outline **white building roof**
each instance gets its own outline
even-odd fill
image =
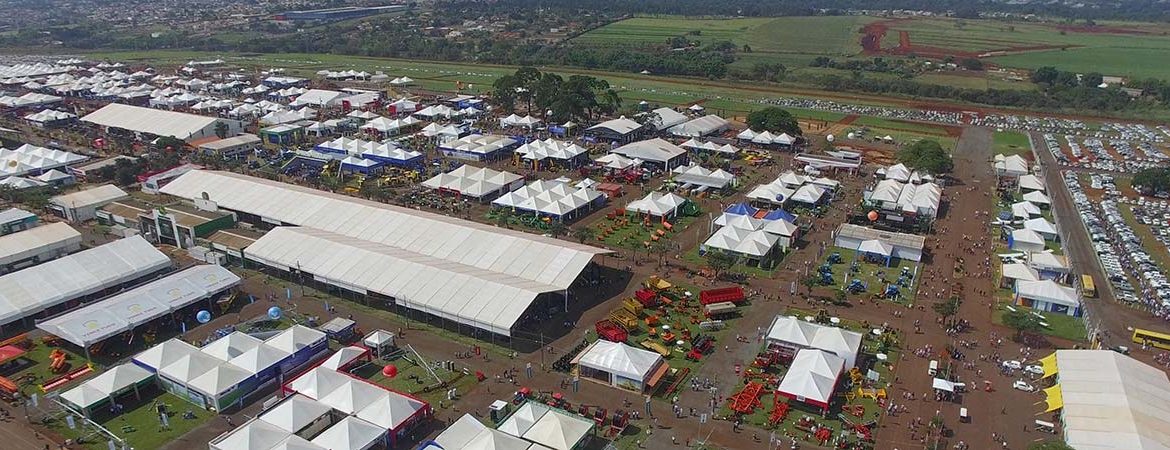
[[[522,176],[509,172],[464,165],[446,173],[441,173],[422,182],[421,185],[432,189],[445,189],[458,192],[464,195],[479,198],[507,187],[518,181],[523,180]]]
[[[777,316],[767,331],[766,338],[770,341],[778,342],[801,348],[812,348],[830,352],[842,358],[849,367],[854,367],[862,340],[862,335],[856,332],[845,330],[841,328],[813,323],[786,316]]]
[[[79,346],[85,347],[134,328],[223,291],[239,283],[241,279],[229,270],[217,265],[196,265],[93,303],[65,314],[38,323],[37,327]],[[244,337],[232,338],[232,342],[255,338],[238,333]],[[218,352],[213,355],[225,360],[229,359],[225,352]]]
[[[229,434],[209,443],[211,450],[269,450],[289,438],[291,434],[273,425],[258,419],[252,419]]]
[[[594,425],[593,421],[574,415],[567,414],[555,409],[548,409],[521,437],[554,450],[572,450],[590,432]]]
[[[1044,246],[1045,239],[1035,231],[1028,229],[1018,229],[1012,231],[1011,234],[1013,241],[1017,244],[1030,244]]]
[[[1029,252],[1027,256],[1029,265],[1034,268],[1040,270],[1049,270],[1061,272],[1067,272],[1070,268],[1067,258],[1062,255],[1058,255],[1048,252]]]
[[[356,413],[356,416],[369,422],[387,429],[396,429],[408,420],[418,412],[426,407],[425,403],[416,399],[388,391],[387,397],[380,396],[373,402],[368,404]]]
[[[68,391],[61,394],[63,398],[80,407],[87,408],[139,383],[145,381],[155,375],[150,372],[132,363],[128,363],[112,367],[99,375]]]
[[[1080,297],[1075,289],[1071,287],[1061,285],[1053,280],[1042,280],[1038,281],[1020,281],[1016,283],[1016,292],[1020,297],[1045,301],[1071,307],[1076,307],[1080,305]]]
[[[292,354],[266,344],[262,344],[245,351],[237,356],[228,361],[232,364],[254,373],[259,373],[279,363]]]
[[[1042,217],[1040,218],[1031,219],[1024,222],[1024,228],[1037,232],[1037,233],[1055,235],[1057,232],[1055,225]]]
[[[541,161],[548,158],[564,160],[569,160],[587,152],[587,149],[572,143],[550,139],[542,140],[538,140],[526,143],[517,148],[515,152],[519,154],[525,159]]]
[[[465,414],[437,436],[434,440],[443,450],[529,450],[534,444],[518,437],[488,427],[469,414]]]
[[[80,120],[101,126],[117,128],[160,136],[170,136],[180,139],[186,139],[213,127],[217,121],[239,123],[232,120],[157,109],[140,107],[116,103],[111,103],[98,110],[85,116]]]
[[[169,258],[140,236],[132,236],[5,275],[0,277],[0,324],[5,324],[23,318],[64,302],[122,284],[169,267],[171,263]]]
[[[1060,390],[1063,403],[1062,421],[1065,441],[1072,447],[1081,450],[1164,450],[1170,447],[1170,383],[1162,370],[1109,350],[1057,350],[1056,359]]]
[[[460,138],[444,142],[439,145],[440,149],[447,149],[467,153],[472,153],[480,155],[486,155],[516,144],[516,140],[506,136],[494,135],[471,134]]]
[[[298,324],[284,330],[278,334],[267,339],[264,343],[277,349],[293,354],[302,349],[324,340],[327,336],[323,332],[310,328]]]
[[[635,380],[645,380],[650,373],[662,360],[661,355],[651,351],[639,349],[625,344],[602,340],[598,340],[583,351],[577,357],[578,363],[584,366],[616,375],[625,378]]]
[[[827,404],[832,398],[835,388],[837,379],[843,369],[845,360],[828,352],[814,349],[803,349],[798,351],[777,389],[781,392]]]
[[[1024,175],[1019,178],[1019,187],[1022,189],[1043,191],[1045,190],[1045,186],[1042,180],[1035,175],[1028,174],[1030,175]]]
[[[386,434],[387,430],[371,423],[353,416],[347,416],[312,439],[311,442],[331,450],[365,450],[381,439]]]
[[[1022,197],[1024,201],[1038,205],[1047,205],[1051,203],[1049,197],[1045,195],[1045,193],[1041,191],[1032,191],[1024,194]]]
[[[370,383],[348,377],[347,381],[326,394],[317,398],[318,401],[346,414],[354,414],[370,405],[389,396],[388,391]]]
[[[1027,201],[1021,201],[1023,202],[1012,203],[1011,208],[1013,213],[1013,217],[1026,219],[1035,216],[1041,215],[1042,213],[1039,207]]]
[[[263,341],[259,339],[240,331],[235,331],[200,348],[201,351],[222,360],[227,361],[241,355],[247,351],[261,345]]]
[[[1024,158],[1018,155],[1005,156],[1000,154],[995,157],[994,166],[997,172],[1002,175],[1016,176],[1023,175],[1028,173],[1028,163]]]
[[[325,107],[340,105],[342,100],[349,95],[338,91],[317,89],[310,89],[298,95],[296,99],[290,103],[291,106],[312,105],[314,106]]]
[[[1009,264],[1004,264],[1002,270],[1004,278],[1023,281],[1035,281],[1039,280],[1039,276],[1036,270],[1021,263],[1013,263]]]
[[[514,436],[520,437],[532,427],[551,407],[537,402],[527,402],[522,405],[503,422],[496,428],[499,430]]]
[[[727,128],[730,125],[728,121],[716,115],[705,115],[675,126],[671,127],[669,131],[676,136],[686,136],[690,137],[705,136]]]
[[[360,292],[371,291],[392,297],[405,306],[486,330],[506,335],[540,293],[557,291],[563,288],[543,282],[413,253],[385,245],[339,235],[325,231],[300,227],[277,227],[248,247],[248,258],[276,267],[298,268],[322,280]],[[582,269],[589,259],[582,257],[578,262]]]
[[[188,387],[209,396],[216,396],[232,389],[238,384],[254,374],[242,368],[233,365],[229,363],[221,363],[201,375],[198,376],[188,382]]]
[[[0,237],[0,265],[5,265],[28,259],[35,256],[47,253],[54,253],[60,250],[79,247],[82,241],[81,234],[66,223],[60,222],[54,222]]]
[[[682,155],[687,154],[685,150],[670,142],[660,138],[654,138],[648,140],[638,141],[627,144],[612,150],[611,153],[616,153],[632,159],[639,159],[643,161],[650,161],[665,164],[670,160]]]
[[[51,199],[51,203],[67,208],[82,208],[94,206],[100,206],[118,200],[128,198],[129,194],[112,184],[107,184],[100,186],[67,194],[56,196]]]
[[[554,180],[538,180],[514,191],[507,193],[492,201],[493,205],[556,216],[561,216],[589,205],[602,198],[604,194],[590,187],[576,188],[566,183]]]
[[[168,365],[189,354],[199,352],[197,348],[186,342],[179,339],[170,339],[147,349],[133,357],[133,360],[156,370],[160,368]]]
[[[209,372],[225,363],[225,361],[201,352],[194,352],[182,356],[173,362],[159,369],[159,375],[184,384],[188,384],[196,378]]]
[[[34,172],[57,168],[61,168],[88,160],[87,156],[72,153],[28,144],[24,144],[14,150],[0,148],[0,177],[22,176]]]
[[[710,170],[696,164],[676,167],[673,171],[673,179],[678,183],[721,189],[730,185],[734,186],[737,178],[732,174],[721,169]]]
[[[287,385],[288,388],[311,399],[318,400],[344,385],[354,380],[350,377],[328,368],[317,367],[298,377]]]
[[[760,230],[748,230],[732,226],[725,226],[720,228],[703,243],[704,247],[720,249],[726,251],[754,257],[761,257],[767,254],[775,247],[779,240],[779,236]]]
[[[290,433],[296,433],[331,411],[331,407],[303,395],[294,394],[289,396],[278,404],[260,415],[259,419]]]
[[[630,133],[641,128],[642,124],[623,116],[616,119],[605,121],[588,128],[587,130],[607,129],[613,131],[618,134],[623,135]]]
[[[673,214],[686,202],[685,198],[669,192],[665,193],[656,192],[652,191],[641,199],[635,200],[626,205],[626,209],[634,212],[650,214],[656,216],[665,216]]]
[[[687,121],[687,116],[674,110],[674,109],[666,107],[661,107],[651,111],[651,113],[656,114],[659,118],[655,123],[657,129],[662,130],[668,129],[675,126],[683,123]]]
[[[228,173],[196,170],[189,172],[169,183],[162,189],[163,193],[193,200],[205,193],[222,208],[245,212],[284,223],[327,230],[333,233],[387,246],[414,256],[426,256],[464,267],[474,268],[533,281],[563,290],[569,287],[595,255],[609,252],[602,249],[459,219],[266,180]],[[364,277],[371,278],[376,274],[370,273]]]
[[[322,367],[338,370],[347,365],[368,352],[369,350],[363,347],[357,346],[347,346],[340,349],[331,355],[319,365]]]

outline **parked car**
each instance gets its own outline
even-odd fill
[[[1022,362],[1015,360],[1006,360],[1001,363],[1003,367],[1009,368],[1015,370],[1022,369]]]
[[[1020,390],[1026,392],[1034,392],[1036,388],[1026,382],[1022,380],[1016,380],[1012,386],[1015,389]]]
[[[1039,365],[1029,365],[1022,369],[1026,372],[1037,375],[1043,375],[1044,373],[1043,367]]]

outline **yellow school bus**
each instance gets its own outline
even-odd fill
[[[1170,350],[1170,334],[1166,334],[1137,328],[1135,328],[1133,334],[1132,341],[1137,344],[1145,344],[1157,348]]]
[[[1083,296],[1089,298],[1096,297],[1096,291],[1092,276],[1088,274],[1081,275],[1082,288],[1082,292]]]

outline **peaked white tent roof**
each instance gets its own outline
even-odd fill
[[[204,131],[218,121],[235,122],[225,119],[127,105],[116,103],[111,103],[98,110],[85,116],[80,120],[102,126],[117,128],[151,134],[158,136],[173,136],[180,139],[186,139],[197,133]]]
[[[1044,238],[1035,231],[1028,229],[1019,229],[1011,231],[1011,235],[1014,242],[1014,246],[1031,244],[1032,245],[1038,245],[1043,248],[1045,242]]]
[[[813,348],[830,352],[844,359],[848,367],[854,367],[862,339],[862,334],[835,327],[817,324],[786,316],[777,316],[767,331],[766,338],[770,341],[775,341],[801,348]]]
[[[259,373],[279,363],[291,355],[289,352],[275,348],[264,343],[247,350],[235,357],[229,360],[230,363],[246,370],[252,373]]]
[[[394,341],[394,334],[388,331],[379,329],[368,334],[363,340],[364,344],[370,347],[378,347]]]
[[[715,248],[727,251],[755,257],[761,257],[769,253],[779,241],[779,236],[759,230],[748,230],[732,226],[726,226],[719,229],[703,243],[703,247]]]
[[[616,153],[632,159],[639,159],[643,161],[650,161],[664,164],[675,158],[686,154],[685,150],[670,142],[660,138],[655,138],[647,140],[638,141],[627,144],[612,150],[611,153]]]
[[[685,198],[669,192],[665,193],[655,192],[651,192],[641,199],[631,201],[626,207],[626,209],[640,213],[650,214],[656,216],[664,216],[677,213],[678,209],[686,202]]]
[[[1080,297],[1075,289],[1071,287],[1061,285],[1053,280],[1041,280],[1039,281],[1019,281],[1016,285],[1016,292],[1021,297],[1046,301],[1072,307],[1080,306]]]
[[[188,387],[202,393],[213,396],[223,393],[233,388],[238,384],[254,374],[253,373],[229,363],[222,363],[209,370],[188,382]]]
[[[495,429],[489,428],[469,414],[465,414],[457,420],[433,440],[444,450],[528,450],[535,446],[531,442]]]
[[[128,363],[112,367],[99,375],[68,391],[62,393],[62,397],[74,404],[83,408],[87,408],[108,398],[113,395],[118,393],[125,389],[150,379],[154,374],[132,363]]]
[[[296,435],[292,435],[287,438],[268,450],[330,450],[306,440]]]
[[[704,136],[726,129],[729,125],[728,121],[716,115],[711,114],[693,119],[681,124],[670,127],[670,132],[677,136],[687,136],[691,137]]]
[[[1027,201],[1023,201],[1012,204],[1011,207],[1014,217],[1027,219],[1033,216],[1041,215],[1042,213],[1039,207]]]
[[[311,442],[331,450],[364,450],[376,443],[386,434],[387,430],[354,416],[347,416],[315,437]]]
[[[777,389],[780,392],[815,401],[822,404],[828,404],[832,398],[837,379],[843,369],[845,360],[828,352],[814,349],[802,349],[797,352],[789,368]]]
[[[624,170],[630,167],[636,166],[641,164],[641,160],[627,158],[621,154],[611,153],[595,159],[595,162],[602,164],[604,167],[619,170]]]
[[[348,346],[340,349],[329,357],[319,366],[335,370],[340,370],[340,369],[368,352],[368,350],[362,347],[352,346]]]
[[[350,378],[347,381],[323,396],[316,398],[320,402],[347,414],[354,414],[368,406],[389,396],[389,392],[370,383]]]
[[[80,233],[64,222],[55,222],[39,226],[17,233],[0,236],[0,264],[9,264],[23,261],[42,253],[66,250],[71,248],[76,249],[81,245],[82,238]]]
[[[721,169],[710,170],[696,164],[693,165],[676,167],[673,171],[673,177],[676,182],[720,189],[730,185],[734,185],[736,181],[736,177],[732,174]]]
[[[503,422],[496,429],[517,437],[522,436],[551,408],[547,405],[535,402],[527,402],[522,405]]]
[[[263,341],[240,331],[235,331],[202,347],[201,351],[224,361],[228,361],[240,355],[253,348],[260,346]]]
[[[1045,190],[1045,186],[1042,180],[1037,176],[1029,174],[1030,175],[1024,175],[1019,178],[1019,185],[1020,189],[1043,191]]]
[[[369,422],[387,429],[396,429],[421,410],[425,408],[426,404],[416,399],[388,391],[388,396],[380,396],[373,402],[368,404],[356,413],[356,416]]]
[[[657,129],[664,130],[683,123],[687,121],[687,116],[674,110],[673,108],[663,107],[652,110],[651,113],[656,114],[660,118],[655,124]]]
[[[663,358],[657,353],[632,347],[622,343],[617,343],[604,340],[598,340],[583,351],[577,358],[579,364],[626,378],[636,380],[644,380]]]
[[[1038,205],[1047,205],[1051,203],[1050,199],[1044,192],[1040,191],[1031,191],[1031,192],[1024,193],[1022,197],[1024,201]]]
[[[334,370],[318,366],[295,379],[287,385],[288,388],[307,397],[318,400],[344,385],[354,380],[350,377]]]
[[[188,384],[196,378],[209,372],[223,364],[223,360],[214,357],[201,352],[194,352],[182,356],[173,362],[159,369],[159,374],[169,379],[186,384]]]
[[[264,343],[275,348],[292,354],[306,347],[310,347],[315,343],[324,340],[326,337],[323,332],[310,328],[298,324],[284,330],[278,334],[267,339]]]
[[[877,254],[884,256],[891,256],[893,252],[893,246],[878,239],[872,239],[870,240],[862,241],[857,250],[860,252]]]
[[[571,450],[590,432],[594,425],[593,421],[577,416],[566,414],[554,409],[549,409],[520,437],[555,450]]]
[[[199,352],[199,349],[179,339],[170,339],[154,346],[134,356],[133,360],[146,366],[156,370],[172,363],[189,354]]]
[[[259,419],[269,423],[289,433],[296,433],[331,411],[331,407],[322,403],[300,394],[294,394],[289,396],[283,401],[260,415]]]
[[[1015,176],[1023,175],[1028,173],[1028,163],[1024,158],[1018,155],[1012,155],[1005,157],[1001,154],[996,155],[994,165],[997,172],[1004,175]]]
[[[1036,270],[1021,263],[1011,263],[1009,264],[1004,264],[1002,270],[1003,277],[1014,280],[1029,281],[1035,281],[1039,280],[1039,276]]]
[[[258,419],[254,419],[249,421],[218,441],[212,441],[209,445],[212,450],[244,450],[271,449],[284,441],[289,437],[289,433],[273,425]]]
[[[446,173],[441,173],[422,182],[422,186],[434,189],[446,189],[455,191],[465,195],[478,198],[500,190],[518,181],[522,180],[522,176],[508,172],[465,165]]]
[[[1055,225],[1042,217],[1040,218],[1031,219],[1024,222],[1024,228],[1037,232],[1037,233],[1053,235],[1058,234]]]

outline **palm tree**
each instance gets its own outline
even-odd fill
[[[589,239],[593,237],[593,233],[589,229],[585,227],[580,227],[572,230],[572,236],[578,240],[582,244],[586,243]]]
[[[565,235],[567,233],[568,229],[561,220],[553,220],[549,226],[548,233],[555,238]]]

